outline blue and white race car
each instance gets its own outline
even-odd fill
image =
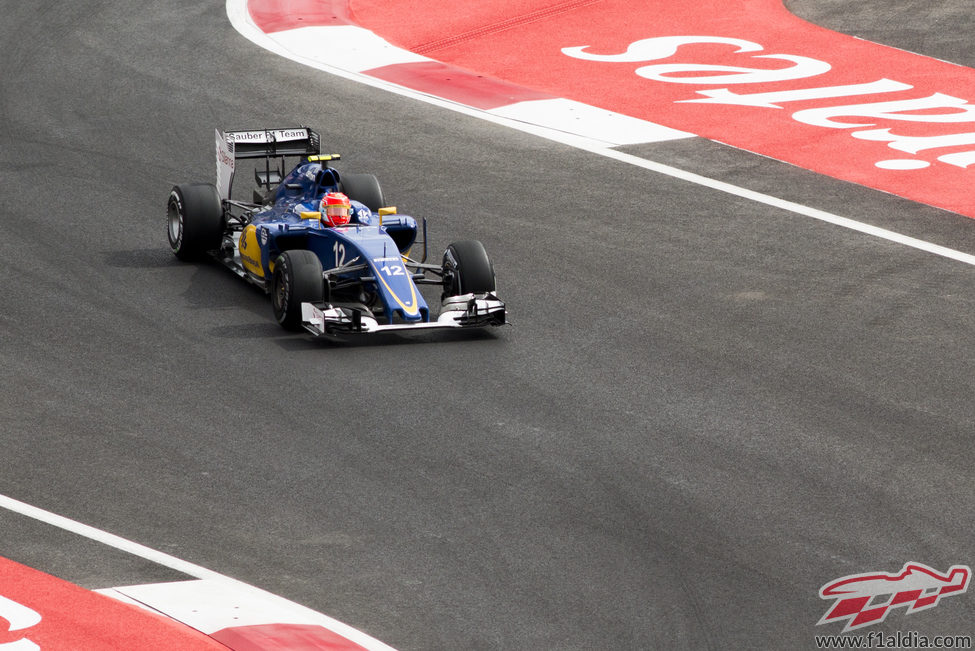
[[[375,175],[340,173],[329,164],[341,157],[321,154],[319,135],[309,128],[216,132],[217,183],[176,184],[168,197],[168,238],[174,254],[181,260],[198,260],[210,256],[271,295],[274,315],[284,328],[297,331],[305,330],[317,336],[435,328],[468,328],[501,325],[506,322],[506,305],[497,297],[494,268],[482,244],[472,239],[449,244],[440,265],[426,264],[426,220],[420,260],[410,258],[419,231],[417,221],[387,205]],[[237,160],[258,159],[254,175],[258,186],[250,203],[230,198]],[[417,284],[442,285],[441,310],[433,315]],[[297,157],[299,162],[285,175],[285,160]]]

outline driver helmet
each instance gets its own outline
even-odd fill
[[[328,192],[323,197],[320,204],[321,220],[324,225],[330,227],[342,226],[348,224],[351,218],[351,204],[349,199],[345,194],[338,192]]]

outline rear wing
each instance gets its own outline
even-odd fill
[[[228,143],[234,143],[234,159],[255,158],[268,158],[288,156],[306,156],[320,153],[320,135],[310,129],[303,127],[286,129],[268,129],[244,131],[229,131],[224,134]]]
[[[229,199],[237,160],[265,158],[264,170],[255,169],[256,182],[269,190],[281,182],[284,172],[284,157],[304,157],[320,154],[320,135],[307,127],[281,128],[221,132],[216,129],[217,186],[222,198]],[[276,158],[275,167],[271,167],[271,158]]]

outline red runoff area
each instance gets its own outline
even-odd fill
[[[178,649],[189,651],[218,650],[227,648],[199,632],[182,624],[140,608],[85,589],[28,567],[0,558],[0,644],[19,643],[15,648],[57,650],[115,651],[119,649],[167,650]]]
[[[702,0],[693,4],[668,0],[570,0],[559,2],[500,0],[463,4],[442,0],[349,0],[343,22],[359,24],[400,47],[491,78],[553,96],[564,97],[686,131],[829,175],[975,217],[975,195],[967,190],[975,163],[975,108],[966,101],[975,97],[975,70],[843,35],[810,24],[789,13],[779,0]],[[384,67],[379,77],[409,86],[419,64]],[[251,0],[252,7],[273,0]]]

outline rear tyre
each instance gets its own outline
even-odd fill
[[[221,244],[224,228],[224,218],[220,195],[212,184],[196,183],[194,184],[181,184],[174,186],[168,198],[167,207],[168,227],[167,232],[170,245],[177,258],[186,261],[200,259],[207,251],[218,249]]]
[[[298,331],[302,330],[301,319],[301,303],[306,302],[315,303],[322,302],[324,297],[323,280],[323,270],[320,260],[313,252],[306,250],[289,250],[281,254],[275,262],[271,285],[271,297],[274,314],[279,324],[287,330]]]
[[[464,294],[494,292],[496,288],[496,282],[494,268],[481,242],[474,240],[454,242],[448,246],[444,254],[442,266],[443,270],[444,292],[443,297],[454,296]]]
[[[340,189],[351,199],[361,202],[374,212],[387,205],[383,192],[377,178],[371,174],[359,174],[345,173],[341,175]]]

